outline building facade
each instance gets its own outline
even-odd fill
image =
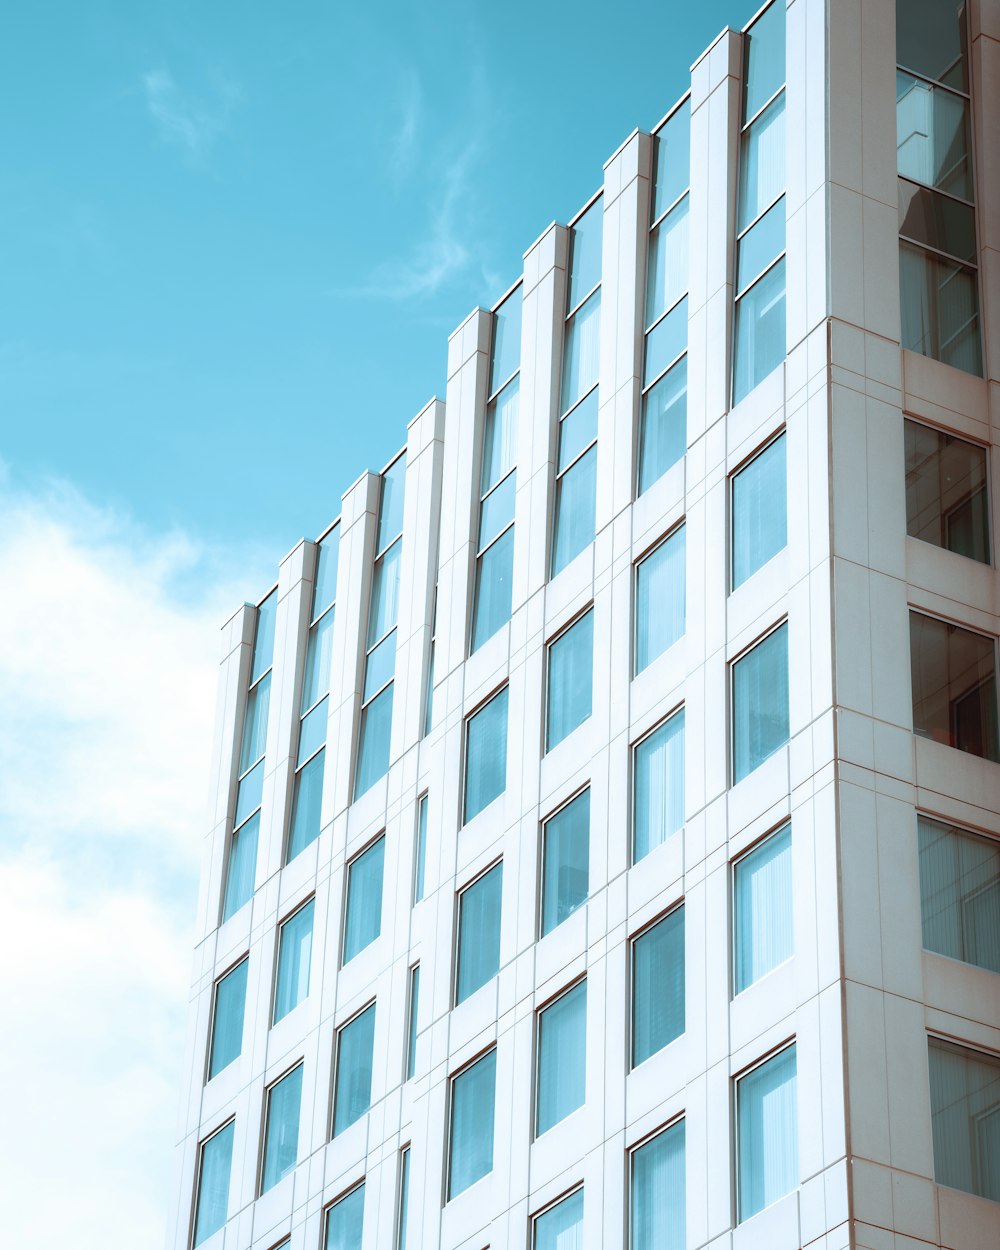
[[[554,224],[525,252],[522,278],[489,313],[477,308],[449,339],[447,392],[412,419],[399,457],[350,486],[331,530],[281,561],[276,588],[224,626],[212,821],[207,836],[169,1250],[517,1250],[984,1249],[1000,1245],[1000,752],[997,704],[1000,346],[1000,1],[772,0],[741,34],[726,30],[692,66],[689,89],[652,134],[636,131],[606,163],[600,190],[568,226]]]

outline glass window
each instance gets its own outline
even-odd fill
[[[452,1199],[492,1171],[496,1084],[496,1053],[494,1049],[452,1078],[451,1086],[451,1119],[449,1141],[448,1200]]]
[[[737,1083],[738,1219],[741,1223],[798,1186],[796,1075],[796,1046],[791,1045],[743,1076]]]
[[[419,902],[424,898],[425,884],[427,844],[427,810],[428,796],[425,792],[418,801],[417,828],[414,874],[414,902]]]
[[[592,714],[593,655],[593,610],[591,609],[555,639],[548,647],[548,681],[546,750],[550,750]]]
[[[410,1147],[406,1146],[400,1153],[400,1173],[399,1206],[397,1217],[397,1250],[406,1250],[407,1238],[410,1153]]]
[[[793,892],[791,828],[786,825],[736,862],[734,869],[734,937],[735,945],[734,992],[738,994],[792,956],[794,949],[793,922]]]
[[[646,304],[646,328],[650,327],[686,294],[688,286],[688,221],[689,197],[685,196],[650,233]]]
[[[317,557],[313,590],[311,619],[316,621],[334,601],[336,597],[339,551],[340,526],[336,523],[317,545]]]
[[[234,1136],[234,1121],[230,1122],[202,1143],[200,1155],[194,1241],[195,1247],[224,1226],[227,1220]]]
[[[745,777],[789,740],[789,700],[787,624],[782,624],[733,664],[734,783]]]
[[[985,563],[991,559],[987,488],[986,449],[949,434],[904,418],[906,482],[907,533],[911,536]]]
[[[238,787],[234,827],[238,827],[244,823],[253,812],[261,807],[264,770],[264,762],[262,758],[240,781]]]
[[[927,78],[944,83],[957,90],[967,91],[965,8],[948,0],[906,0],[904,8],[897,4],[897,57],[899,64]]]
[[[286,862],[291,862],[297,855],[318,838],[320,829],[325,748],[315,755],[299,770],[295,776],[290,829]]]
[[[590,791],[586,789],[545,822],[542,835],[543,840],[542,935],[547,934],[587,901],[589,890]]]
[[[254,891],[260,816],[259,810],[234,832],[231,840],[223,907],[223,921],[229,920],[252,896]]]
[[[685,1028],[684,909],[681,905],[637,936],[632,943],[632,1067],[636,1066],[680,1036]]]
[[[415,1057],[417,1034],[420,968],[419,963],[412,966],[409,973],[408,1016],[407,1045],[406,1057],[405,1076],[407,1080],[412,1079],[415,1068]]]
[[[370,1109],[375,1023],[375,1002],[338,1030],[334,1107],[334,1137],[361,1118]]]
[[[502,885],[502,862],[496,865],[463,890],[459,896],[459,915],[456,990],[456,1006],[497,975],[499,967]]]
[[[268,1089],[263,1166],[260,1193],[266,1193],[295,1167],[297,1160],[303,1064],[299,1064]]]
[[[275,1024],[308,996],[309,991],[314,909],[314,900],[310,899],[281,925],[279,932],[279,948],[273,1020]]]
[[[511,507],[507,529],[477,557],[475,590],[476,602],[473,627],[472,648],[473,652],[500,629],[510,618],[512,602],[512,580],[514,545],[513,507]]]
[[[734,403],[739,401],[783,361],[785,354],[785,284],[784,261],[783,257],[740,298],[736,311],[736,329]]]
[[[639,742],[634,751],[633,823],[634,833],[634,862],[638,862],[682,826],[684,819],[684,712],[682,708]]]
[[[681,1120],[633,1151],[631,1155],[630,1250],[686,1250],[685,1163],[685,1122]]]
[[[934,1038],[929,1038],[928,1049],[934,1164],[934,1177],[937,1183],[1000,1202],[1000,1059]]]
[[[586,1093],[586,984],[584,980],[538,1013],[538,1060],[536,1110],[536,1135],[541,1135],[584,1104]]]
[[[521,344],[521,330],[523,299],[522,290],[520,283],[495,311],[490,381],[490,394],[495,393],[519,368]]]
[[[944,621],[910,611],[911,670],[914,728],[916,734],[996,762],[1000,762],[998,748],[995,643],[993,639]]]
[[[771,442],[732,477],[732,585],[734,590],[786,546],[787,539],[786,472],[786,452],[785,437],[783,433]]]
[[[641,672],[656,658],[683,635],[685,628],[686,597],[685,578],[685,528],[683,524],[636,565],[636,673]]]
[[[506,789],[507,726],[508,716],[508,688],[504,687],[467,720],[466,743],[464,822],[468,822]]]
[[[553,549],[552,572],[553,577],[593,541],[596,521],[596,485],[597,451],[595,444],[557,479]]]
[[[976,835],[924,816],[918,816],[919,859],[923,945],[926,949],[1000,974],[1000,841]]]
[[[584,1192],[581,1188],[536,1217],[533,1223],[533,1250],[583,1250],[583,1236]]]
[[[362,711],[358,768],[355,792],[355,798],[359,797],[388,772],[393,699],[393,684],[389,683]]]
[[[570,236],[568,308],[572,310],[600,282],[603,220],[603,199],[599,196],[594,202],[574,223]]]
[[[652,220],[657,221],[688,187],[690,166],[690,99],[686,99],[655,134]]]
[[[382,474],[382,491],[377,542],[377,552],[381,552],[403,531],[403,511],[406,462],[405,454],[401,454]]]
[[[785,82],[785,7],[776,1],[763,12],[746,32],[746,53],[744,91],[744,118],[753,117]]]
[[[310,629],[308,635],[301,702],[300,706],[301,714],[305,713],[325,695],[329,692],[333,633],[335,609],[330,608]]]
[[[244,1019],[247,977],[249,960],[245,957],[216,983],[215,988],[209,1073],[210,1080],[236,1059],[241,1054]]]
[[[971,147],[968,100],[962,96],[898,69],[896,80],[897,114],[897,166],[900,175],[969,201],[973,198],[972,173],[969,158]]]
[[[384,835],[358,855],[348,864],[346,917],[343,960],[344,965],[379,937],[381,928],[385,841]]]
[[[362,1183],[332,1205],[327,1212],[326,1239],[325,1245],[326,1250],[361,1250],[362,1246],[365,1185]]]
[[[275,630],[275,622],[278,596],[276,588],[258,607],[250,682],[252,686],[272,665]]]
[[[686,453],[687,359],[686,355],[645,391],[642,398],[640,444],[639,493],[643,493]],[[687,304],[684,300],[679,307],[684,311],[685,337]],[[650,342],[653,336],[652,332],[647,337],[647,361]]]
[[[268,671],[248,693],[244,721],[239,769],[241,777],[264,756],[269,712],[271,675]]]
[[[782,92],[745,131],[741,141],[739,194],[740,198],[739,230],[743,232],[782,196],[785,189],[785,144],[784,95]],[[780,230],[779,252],[784,250],[784,231],[782,223]]]
[[[898,178],[899,234],[912,242],[929,247],[963,261],[975,263],[976,254],[975,212],[973,206],[943,195],[904,178]]]
[[[900,240],[901,345],[906,349],[926,355],[978,376],[983,374],[979,326],[977,273],[974,269]]]

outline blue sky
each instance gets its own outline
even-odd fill
[[[122,1250],[161,1245],[166,1204],[173,1201],[173,1149],[214,712],[218,628],[236,605],[267,590],[283,553],[337,516],[342,492],[364,468],[380,469],[403,442],[405,423],[444,387],[447,336],[476,305],[490,306],[519,275],[523,251],[553,219],[567,221],[601,183],[603,161],[636,126],[652,127],[686,88],[690,63],[725,25],[744,26],[755,6],[744,3],[581,5],[434,3],[371,6],[219,0],[37,0],[9,7],[0,23],[0,586],[0,897],[0,945],[32,954],[0,968],[8,1025],[0,1034],[0,1172],[9,1184],[4,1229],[21,1250],[49,1250],[57,1228],[73,1227],[76,1250]]]

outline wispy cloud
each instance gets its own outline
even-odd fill
[[[419,153],[418,138],[423,109],[423,87],[418,73],[412,68],[401,74],[398,85],[399,93],[392,137],[388,146],[389,156],[389,177],[398,186],[407,178],[416,166]]]
[[[209,91],[198,94],[180,88],[168,68],[161,67],[143,74],[142,82],[147,109],[161,139],[181,149],[192,162],[204,161],[215,142],[227,128],[242,95],[238,85],[222,75],[214,74]]]

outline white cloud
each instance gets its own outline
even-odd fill
[[[401,73],[398,84],[398,120],[388,149],[390,154],[389,173],[397,187],[416,167],[418,154],[418,137],[423,107],[423,90],[420,78],[415,70],[411,69]]]
[[[143,74],[142,81],[147,109],[162,140],[182,149],[189,158],[196,161],[204,159],[217,138],[224,132],[241,97],[240,88],[227,78],[217,75],[213,82],[210,99],[198,98],[178,87],[169,69],[163,67]]]
[[[200,850],[204,829],[220,623],[241,597],[213,577],[211,555],[183,536],[150,537],[124,517],[92,507],[65,487],[30,496],[13,492],[0,467],[0,583],[4,588],[0,643],[0,944],[9,955],[0,966],[0,995],[6,1019],[0,1042],[0,1174],[5,1178],[5,1236],[24,1250],[49,1250],[56,1228],[69,1229],[78,1250],[125,1250],[162,1244],[171,1183]]]

